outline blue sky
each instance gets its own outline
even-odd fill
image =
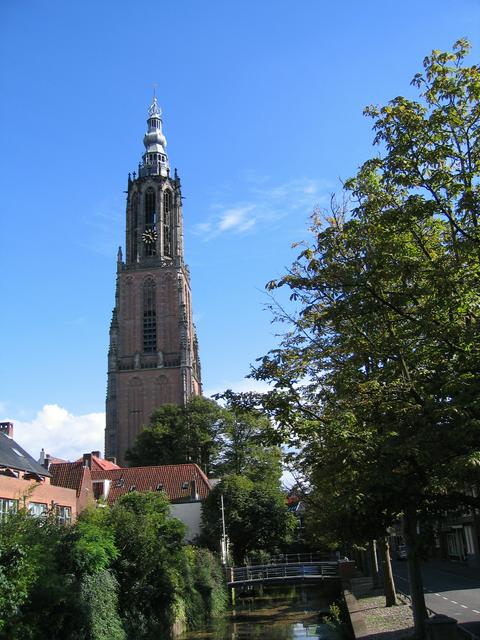
[[[432,48],[449,49],[457,38],[467,36],[473,45],[472,61],[478,60],[480,37],[480,2],[472,0],[376,1],[331,3],[309,0],[295,3],[282,0],[203,1],[47,0],[0,3],[1,159],[1,346],[0,417],[15,420],[19,443],[36,454],[42,444],[53,454],[69,457],[102,447],[108,330],[113,303],[117,246],[124,243],[125,190],[128,171],[134,171],[143,151],[146,111],[156,82],[171,166],[177,166],[183,185],[186,257],[191,270],[194,312],[199,336],[205,393],[243,387],[251,364],[275,345],[275,330],[265,306],[264,283],[282,274],[295,255],[289,245],[307,237],[308,216],[316,205],[326,206],[332,193],[373,153],[371,123],[361,115],[365,104],[381,104],[398,95],[415,96],[409,82]]]

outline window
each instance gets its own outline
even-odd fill
[[[189,487],[189,483],[187,482],[183,482],[181,487],[183,491],[184,490],[187,490]]]
[[[94,481],[92,484],[93,489],[93,493],[95,500],[97,500],[101,498],[104,494],[104,482],[102,481]]]
[[[168,256],[172,256],[172,248],[171,244],[172,236],[171,232],[172,220],[172,192],[169,190],[165,190],[163,198],[163,211],[164,215],[163,234],[164,251],[164,255]]]
[[[115,480],[115,485],[113,485],[117,488],[122,488],[124,485],[124,479],[122,478]]]
[[[149,188],[145,193],[145,225],[152,225],[155,221],[155,193],[153,189]]]
[[[144,287],[144,298],[143,321],[143,341],[144,353],[155,353],[157,349],[156,336],[156,308],[155,285],[153,279],[149,278],[145,280]]]
[[[130,492],[136,491],[136,485],[131,485],[129,489],[129,493]]]
[[[132,198],[131,223],[131,251],[132,261],[136,261],[137,255],[137,238],[138,216],[138,195],[139,194],[135,193]]]
[[[164,487],[163,483],[158,483],[156,489],[158,491],[162,491]]]
[[[35,517],[45,517],[48,515],[48,511],[47,504],[44,503],[30,502],[28,506],[28,510],[31,515]]]
[[[12,512],[16,512],[18,508],[18,500],[8,499],[4,498],[0,498],[0,520],[3,520],[8,514]]]
[[[155,231],[155,193],[153,189],[149,188],[145,193],[145,231]],[[145,245],[145,256],[152,256],[156,254],[156,249],[155,242],[149,243]]]
[[[71,507],[66,506],[56,505],[55,508],[55,512],[56,520],[57,524],[69,524],[71,521]]]

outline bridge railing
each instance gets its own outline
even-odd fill
[[[331,561],[333,562],[331,554],[323,552],[312,552],[308,553],[302,553],[280,554],[272,556],[267,564],[292,564],[306,562],[326,562]]]
[[[319,578],[334,578],[339,576],[338,563],[334,562],[303,562],[297,563],[271,565],[273,564],[238,567],[231,567],[229,577],[229,584],[252,582],[261,582],[270,580],[300,578],[298,579]]]

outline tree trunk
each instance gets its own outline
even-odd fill
[[[428,617],[425,601],[418,545],[417,522],[417,517],[415,509],[411,508],[405,512],[404,521],[404,533],[407,546],[407,556],[410,592],[411,594],[415,633],[416,638],[420,640],[426,636],[425,623]]]
[[[383,537],[379,539],[379,545],[382,563],[383,584],[386,602],[384,606],[389,607],[397,604],[396,596],[396,592],[391,565],[390,550],[389,542],[387,537]]]
[[[373,585],[373,588],[379,588],[380,584],[380,578],[378,561],[377,548],[376,540],[372,540],[369,545],[370,553],[370,562]]]

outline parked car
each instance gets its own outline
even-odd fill
[[[399,560],[406,560],[407,558],[407,548],[405,544],[400,544],[397,546],[396,553],[396,559]]]

